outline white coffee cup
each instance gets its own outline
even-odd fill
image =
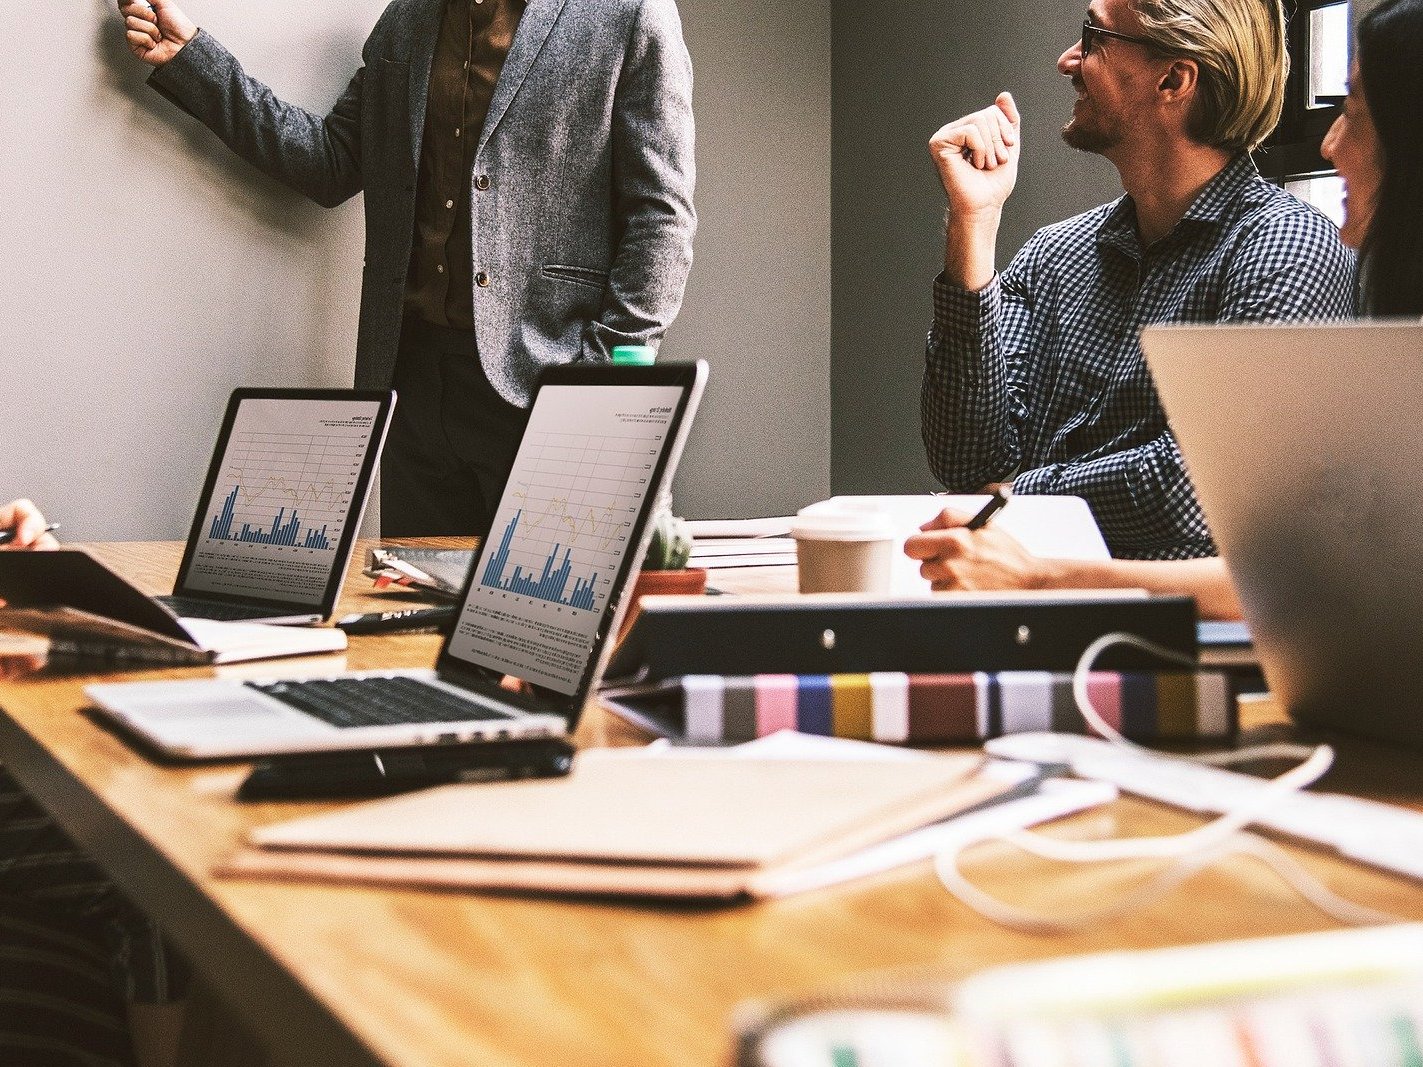
[[[888,517],[874,512],[835,512],[799,513],[792,524],[790,534],[796,540],[800,591],[804,593],[821,592],[857,592],[886,593],[890,591],[892,561],[896,539],[894,528]]]

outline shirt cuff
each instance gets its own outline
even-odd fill
[[[181,107],[181,98],[188,92],[201,86],[204,80],[210,79],[214,70],[220,70],[231,62],[232,56],[210,35],[200,27],[195,36],[166,63],[153,69],[148,79],[149,84]]]
[[[997,274],[981,290],[969,291],[947,281],[942,272],[933,281],[933,301],[934,315],[928,348],[930,353],[948,356],[981,351],[980,341],[998,319],[1001,302],[1001,285]]]

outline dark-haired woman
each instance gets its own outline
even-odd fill
[[[1387,0],[1362,19],[1344,109],[1324,140],[1321,151],[1342,177],[1346,193],[1342,240],[1360,251],[1362,285],[1361,314],[1383,317],[1423,317],[1423,118],[1423,0]]]

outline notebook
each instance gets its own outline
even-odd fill
[[[467,575],[456,621],[431,670],[363,672],[309,680],[203,680],[90,685],[85,689],[101,713],[172,759],[237,758],[293,752],[487,741],[562,735],[570,731],[601,672],[624,607],[624,594],[648,546],[652,511],[669,488],[706,380],[705,362],[640,367],[566,366],[544,371],[488,537],[484,538]]]
[[[978,773],[984,762],[980,755],[855,759],[774,759],[695,749],[664,752],[625,750],[584,750],[568,778],[446,787],[253,830],[251,845],[225,866],[226,873],[581,894],[729,899],[766,895],[787,877],[986,803],[1011,791],[1012,782]]]
[[[1417,486],[1423,451],[1412,400],[1423,391],[1423,326],[1415,322],[1369,322],[1302,326],[1260,325],[1150,327],[1142,333],[1143,349],[1208,522],[1237,588],[1254,647],[1272,694],[1299,720],[1423,748],[1423,613],[1423,497]]]
[[[301,625],[330,618],[348,566],[396,398],[392,391],[240,388],[230,398],[186,544],[173,594],[157,598],[179,617]]]

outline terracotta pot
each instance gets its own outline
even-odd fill
[[[623,619],[618,635],[620,640],[639,612],[642,597],[647,595],[700,594],[704,592],[707,580],[707,570],[703,568],[688,568],[680,570],[644,570],[639,573],[632,589],[632,601]]]

